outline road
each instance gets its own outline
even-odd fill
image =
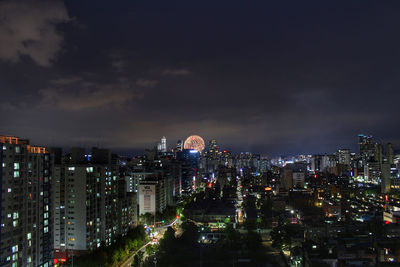
[[[154,241],[152,240],[150,241],[144,245],[138,250],[133,254],[125,261],[119,266],[123,267],[130,267],[136,254],[140,251],[146,250],[145,249],[146,247]],[[157,239],[161,238],[164,234],[167,228],[174,225],[175,224],[180,220],[178,219],[176,219],[170,224],[155,228],[155,232],[157,232],[157,235],[155,236]]]
[[[124,262],[119,266],[124,267],[130,267],[132,264],[134,258],[136,254],[140,251],[145,250],[145,249],[148,245],[152,243],[152,241],[150,241],[144,245],[138,250],[133,254]]]
[[[244,214],[243,209],[242,202],[243,204],[242,188],[241,181],[242,177],[237,176],[238,181],[237,182],[237,200],[236,202],[237,222],[240,224],[244,222],[243,217]]]
[[[268,257],[268,261],[273,265],[271,266],[282,267],[287,267],[286,260],[282,255],[282,254],[279,250],[272,247],[272,242],[270,241],[266,241],[262,242],[263,245],[266,249],[266,254]]]
[[[160,229],[165,229],[169,227],[174,225],[175,224],[179,221],[179,218],[177,218],[170,224],[158,227],[156,227],[156,231]]]

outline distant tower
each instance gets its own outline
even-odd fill
[[[209,141],[209,150],[212,151],[218,151],[218,148],[217,143],[215,139],[213,139]]]
[[[375,144],[375,161],[380,163],[381,165],[382,163],[382,145],[380,144]]]
[[[161,152],[167,152],[167,141],[165,136],[164,135],[161,139]]]
[[[157,151],[160,152],[167,152],[167,143],[166,138],[164,135],[161,139],[161,142],[157,144]]]
[[[177,141],[176,150],[178,151],[182,151],[183,149],[183,140],[179,140]]]
[[[218,150],[217,141],[214,139],[213,139],[209,141],[209,153],[212,158],[216,158],[217,152],[218,154]]]
[[[391,143],[388,143],[387,145],[387,149],[386,154],[387,152],[387,158],[388,162],[390,165],[394,164],[393,149],[393,147]]]
[[[348,165],[350,165],[351,160],[350,159],[350,150],[348,149],[339,149],[338,152],[338,158],[339,164]]]
[[[385,162],[382,166],[381,185],[381,193],[387,193],[390,191],[391,181],[391,175],[390,164],[386,163]]]
[[[363,134],[359,134],[358,137],[359,153],[362,159],[364,164],[368,161],[373,157],[375,156],[376,149],[375,144],[373,141],[372,136],[368,136]]]

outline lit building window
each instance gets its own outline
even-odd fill
[[[20,175],[19,171],[14,171],[14,178],[19,178],[20,176]]]

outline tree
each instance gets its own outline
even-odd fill
[[[142,262],[143,258],[143,254],[145,254],[141,251],[139,251],[135,256],[133,261],[132,263],[132,267],[139,267],[141,262]]]
[[[168,227],[166,232],[165,232],[163,237],[160,241],[159,244],[159,249],[160,253],[165,254],[165,256],[169,255],[175,251],[176,249],[177,241],[175,237],[175,231],[170,227]]]
[[[194,223],[190,222],[185,222],[183,223],[182,223],[181,227],[183,230],[184,231],[180,239],[188,245],[192,245],[197,244],[197,243],[199,236],[198,229],[196,225]]]
[[[148,255],[152,255],[155,254],[156,250],[157,252],[157,245],[149,245],[147,246],[146,247],[146,252]]]
[[[249,231],[246,238],[246,244],[248,249],[249,255],[252,260],[252,262],[262,262],[264,259],[265,255],[263,249],[261,236],[257,233],[253,231]]]
[[[301,226],[300,226],[296,224],[287,224],[285,225],[281,225],[277,227],[274,228],[271,232],[272,246],[280,249],[284,246],[291,246],[292,242],[292,237],[301,231]]]
[[[143,245],[147,240],[147,236],[142,225],[140,225],[135,228],[129,230],[127,235],[123,237],[121,236],[117,239],[115,243],[108,247],[103,246],[89,254],[84,255],[74,258],[74,266],[80,266],[88,267],[111,266],[117,264],[122,261],[128,256],[130,252],[137,249]]]
[[[179,246],[178,241],[175,237],[175,231],[170,227],[168,227],[166,232],[164,234],[163,238],[160,240],[159,245],[157,256],[160,262],[159,265],[162,266],[169,266],[169,265],[173,266],[175,263],[176,259],[179,254]]]
[[[198,239],[199,235],[198,230],[196,225],[190,222],[184,222],[181,226],[183,230],[183,234],[179,238],[175,238],[175,232],[170,226],[166,231],[163,238],[160,240],[160,244],[158,252],[156,255],[158,262],[158,266],[172,266],[170,267],[190,266],[194,264],[198,261]]]
[[[145,224],[149,225],[154,223],[154,215],[150,213],[147,213],[140,215],[140,221]]]
[[[240,246],[240,233],[233,228],[232,224],[228,224],[226,228],[225,227],[226,243],[229,248],[236,249],[238,249]]]

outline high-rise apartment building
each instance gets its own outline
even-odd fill
[[[310,167],[311,171],[320,172],[326,171],[335,167],[336,165],[336,160],[334,156],[332,155],[313,155],[310,161],[311,165]]]
[[[110,150],[93,148],[90,155],[85,155],[85,149],[73,148],[70,154],[63,159],[61,163],[56,164],[54,170],[53,188],[55,205],[54,210],[55,214],[54,223],[55,230],[54,237],[56,258],[66,258],[98,248],[102,245],[108,246],[112,244],[118,236],[127,232],[128,228],[136,224],[136,195],[127,193],[125,177],[119,173],[119,167],[118,158],[111,155]]]
[[[372,158],[374,157],[376,149],[375,147],[375,143],[373,141],[372,136],[365,135],[363,134],[359,134],[358,137],[358,139],[359,153],[364,163],[368,161]]]
[[[52,209],[50,198],[51,196],[50,188],[52,165],[52,159],[46,148],[33,146],[30,145],[28,140],[24,140],[16,137],[8,136],[0,136],[0,158],[2,171],[0,173],[1,188],[0,193],[1,204],[0,231],[0,266],[40,266],[42,267],[53,266]]]
[[[164,179],[148,179],[140,182],[138,193],[139,203],[139,215],[145,214],[147,213],[154,214],[157,212],[163,212],[167,206],[166,189],[165,191],[166,185]]]
[[[118,215],[118,226],[119,234],[123,235],[123,236],[127,234],[129,230],[137,225],[137,193],[132,192],[128,192],[126,186],[126,182],[122,179],[119,180],[118,191],[117,209]]]
[[[349,149],[339,149],[338,152],[338,163],[340,164],[349,166],[351,162],[350,151]]]

